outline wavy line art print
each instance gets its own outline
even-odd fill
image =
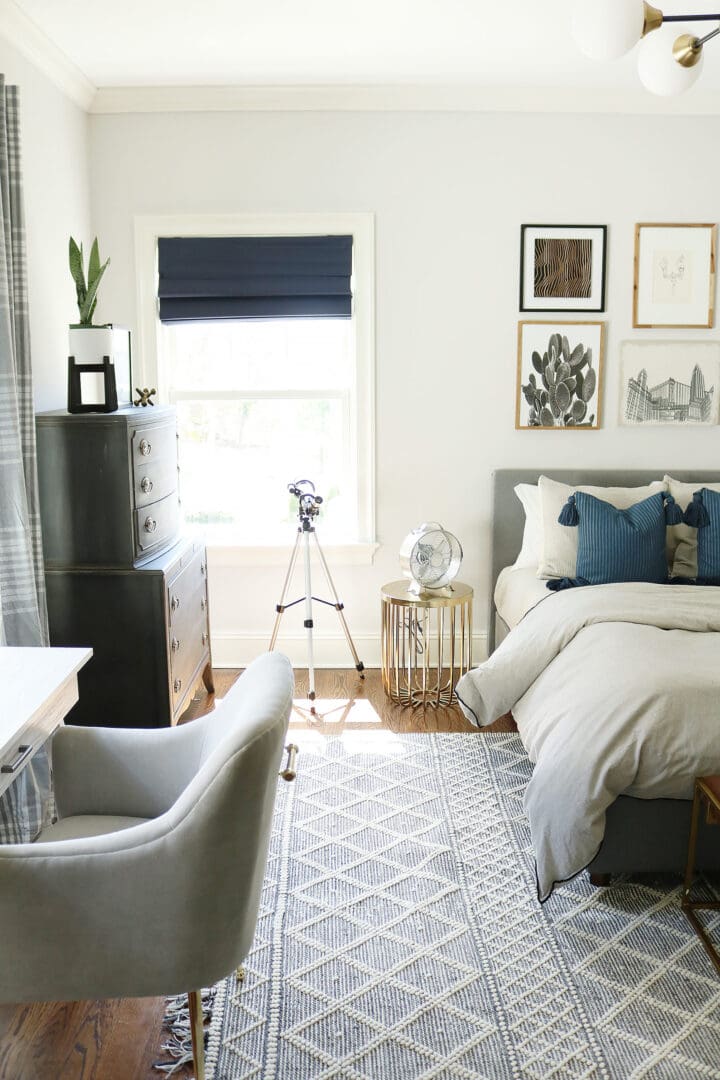
[[[521,225],[520,311],[605,311],[606,248],[607,226]]]
[[[561,239],[539,238],[535,240],[534,285],[534,296],[547,299],[562,298],[587,298],[591,296],[592,274],[592,239]]]

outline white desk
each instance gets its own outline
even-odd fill
[[[0,714],[0,795],[11,785],[34,754],[46,741],[78,699],[77,673],[92,655],[90,648],[39,648],[0,647],[0,684],[3,702]]]

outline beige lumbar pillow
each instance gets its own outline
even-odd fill
[[[698,572],[697,561],[697,530],[684,524],[679,524],[668,528],[669,550],[673,553],[672,566],[672,577],[696,577]],[[667,475],[664,478],[668,490],[680,508],[684,512],[693,498],[693,493],[704,487],[716,492],[720,492],[720,483],[711,483],[701,480],[694,482],[681,482]]]
[[[569,496],[576,491],[582,491],[608,503],[618,509],[625,509],[653,495],[667,490],[665,481],[655,481],[641,487],[602,487],[582,485],[575,487],[553,480],[545,476],[540,476],[538,485],[540,494],[543,533],[542,556],[537,576],[541,578],[576,578],[578,539],[578,528],[559,525],[558,517]]]

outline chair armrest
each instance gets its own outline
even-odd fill
[[[55,797],[60,816],[80,814],[104,814],[152,818],[164,813],[176,800],[196,772],[203,735],[203,723],[193,722],[178,728],[160,729],[130,729],[61,727],[53,737],[52,754]]]

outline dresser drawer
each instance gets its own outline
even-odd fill
[[[192,560],[172,581],[168,589],[169,648],[172,692],[174,706],[176,709],[189,689],[194,676],[209,654],[209,633],[205,553],[201,550]]]
[[[137,509],[134,514],[135,522],[136,558],[145,558],[154,552],[167,546],[173,541],[179,531],[179,504],[177,494],[174,493],[158,501]]]
[[[141,469],[148,465],[164,458],[176,459],[176,426],[173,420],[164,423],[134,427],[131,438],[133,469]]]
[[[160,500],[176,492],[178,475],[177,465],[175,456],[164,456],[144,463],[135,461],[133,470],[134,492],[134,508],[140,508]]]

